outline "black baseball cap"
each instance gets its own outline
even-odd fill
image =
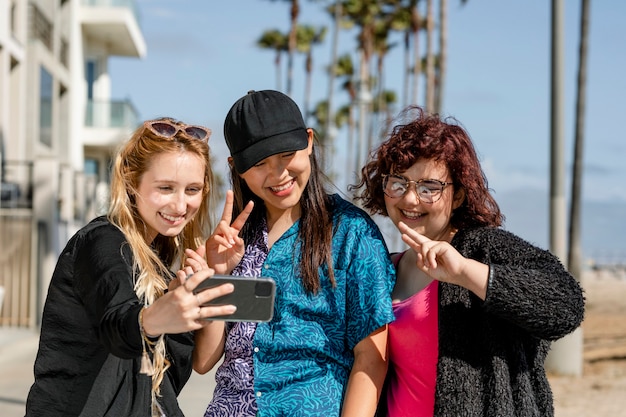
[[[302,114],[294,101],[286,95],[280,92],[272,90],[252,91],[236,101],[227,114],[224,125],[224,136],[236,169],[238,173],[243,173],[263,159],[278,153],[302,150],[308,146],[308,135]]]

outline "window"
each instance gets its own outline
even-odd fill
[[[96,74],[96,62],[92,60],[88,60],[86,63],[85,73],[87,89],[87,99],[92,101],[93,97],[93,93]]]
[[[40,121],[39,128],[40,126],[39,138],[40,142],[50,147],[52,146],[52,118],[53,110],[52,112],[53,102],[53,79],[50,73],[42,66],[40,73]]]

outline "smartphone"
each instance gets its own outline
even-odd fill
[[[217,316],[207,318],[207,320],[241,321],[256,322],[266,322],[271,320],[273,316],[276,287],[273,279],[266,277],[237,276],[217,274],[203,281],[195,288],[194,293],[197,293],[209,288],[221,285],[225,283],[230,283],[234,285],[234,292],[217,298],[208,302],[205,306],[214,305],[235,305],[237,308],[236,312],[231,315]]]

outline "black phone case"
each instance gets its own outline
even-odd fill
[[[236,289],[233,292],[224,296],[217,298],[204,305],[234,305],[238,308],[235,313],[231,315],[217,316],[207,318],[207,320],[241,321],[254,322],[266,322],[272,320],[274,309],[275,289],[275,283],[273,279],[265,277],[252,277],[242,276],[220,275],[216,274],[200,283],[193,292],[196,293],[212,287],[218,286],[225,283],[232,283]]]

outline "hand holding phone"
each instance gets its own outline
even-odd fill
[[[235,288],[232,293],[217,298],[204,305],[206,306],[227,305],[231,304],[237,307],[236,313],[230,315],[209,317],[207,320],[242,321],[255,322],[266,322],[271,320],[273,316],[275,295],[276,289],[274,279],[263,277],[237,276],[216,274],[204,280],[194,290],[194,294],[209,288],[227,283],[233,284]]]

